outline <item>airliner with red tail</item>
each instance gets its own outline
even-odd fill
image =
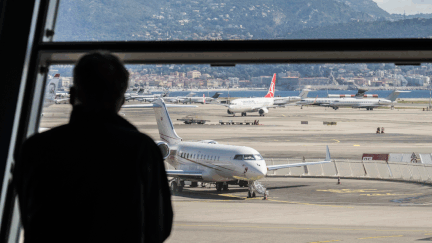
[[[276,76],[276,72],[273,76],[271,84],[268,93],[262,98],[246,98],[236,99],[231,102],[228,106],[228,111],[227,109],[228,114],[235,116],[235,113],[241,113],[241,116],[246,116],[248,112],[258,112],[260,116],[263,116],[269,112],[268,109],[271,108],[275,108],[279,106],[274,104],[275,100],[274,96],[275,90]]]

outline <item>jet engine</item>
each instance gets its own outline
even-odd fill
[[[228,108],[227,113],[229,114],[233,114],[233,112],[231,112]]]
[[[158,140],[157,145],[161,151],[164,161],[170,154],[170,150],[169,146],[166,142],[160,141],[159,142]]]
[[[262,115],[267,114],[269,112],[267,108],[263,108],[259,110],[259,114]]]

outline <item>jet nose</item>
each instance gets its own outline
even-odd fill
[[[249,170],[247,171],[246,176],[251,180],[257,180],[262,178],[266,176],[267,170],[267,169],[264,165],[264,168],[261,164],[261,166],[250,166]]]

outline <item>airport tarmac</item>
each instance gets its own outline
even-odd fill
[[[318,107],[306,107],[290,106],[283,108],[270,109],[269,113],[264,117],[260,117],[257,113],[250,113],[245,117],[228,115],[224,106],[212,104],[198,104],[198,108],[168,108],[177,133],[184,141],[193,140],[213,140],[224,144],[248,146],[256,149],[266,158],[297,158],[316,159],[325,157],[325,146],[328,145],[333,159],[361,159],[362,153],[430,153],[432,138],[432,113],[421,109],[424,105],[415,106],[404,109],[376,109],[369,111],[363,109],[341,108],[336,111],[330,108]],[[147,134],[156,140],[160,140],[155,119],[153,109],[121,109],[121,114],[141,131]],[[50,127],[66,123],[71,109],[70,105],[53,105],[45,110],[41,123],[41,127]],[[211,121],[203,125],[188,125],[176,120],[190,115]],[[259,120],[260,126],[246,125],[219,125],[219,120],[226,121],[232,120],[236,122],[248,120]],[[377,127],[385,127],[385,134],[376,134]],[[324,121],[337,122],[337,125],[323,125]],[[307,121],[309,125],[303,125],[300,121]],[[129,104],[139,104],[139,102],[130,102]]]
[[[268,177],[260,181],[267,187],[270,195],[267,201],[259,197],[251,199],[246,198],[248,189],[230,185],[230,190],[217,193],[214,187],[208,188],[185,188],[183,193],[172,197],[175,216],[172,234],[166,242],[352,242],[415,242],[432,241],[432,187],[420,184],[371,180],[354,180],[342,179],[340,186],[335,179],[313,178],[272,178]],[[272,109],[264,118],[255,113],[251,113],[246,117],[228,115],[224,106],[206,104],[202,105],[198,104],[199,108],[168,108],[176,131],[185,141],[192,140],[212,139],[225,144],[249,146],[256,149],[266,158],[300,158],[304,156],[308,159],[325,158],[325,145],[329,145],[332,158],[360,159],[363,153],[431,153],[432,131],[432,112],[422,111],[423,106],[413,104],[405,109],[376,109],[370,111],[347,108],[341,108],[336,111],[330,108],[289,106],[285,108]],[[140,130],[156,140],[160,140],[153,109],[122,109],[120,113]],[[54,105],[44,110],[44,115],[41,120],[41,127],[51,127],[67,123],[71,109],[71,105]],[[176,120],[191,115],[212,121],[204,125],[186,125]],[[259,120],[261,125],[219,125],[219,120],[229,121]],[[377,126],[386,128],[384,134],[375,134]],[[338,122],[334,126],[323,125],[323,121]],[[308,121],[308,125],[302,125],[300,121]],[[137,104],[140,102],[131,102],[127,104]]]
[[[171,235],[167,242],[329,242],[399,242],[432,241],[432,214],[431,210],[432,200],[432,187],[420,184],[393,182],[357,180],[342,180],[339,186],[336,179],[306,178],[267,178],[260,181],[268,188],[269,196],[267,200],[262,200],[262,197],[246,198],[247,188],[231,185],[228,191],[216,192],[214,186],[209,188],[191,188],[185,187],[183,192],[172,197],[175,214],[174,227]]]

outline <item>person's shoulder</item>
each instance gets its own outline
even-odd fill
[[[29,137],[29,139],[28,137],[24,143],[25,144],[39,144],[43,142],[54,138],[61,135],[64,135],[65,133],[68,129],[68,125],[60,125],[62,126],[55,127],[40,133],[36,133]]]
[[[124,133],[128,136],[135,137],[135,138],[144,142],[148,144],[155,144],[154,140],[149,136],[146,134],[139,131],[136,127],[131,124],[126,120],[124,118],[120,117],[120,120],[122,120],[122,125],[120,126],[116,125],[112,126],[114,127],[123,133]]]

